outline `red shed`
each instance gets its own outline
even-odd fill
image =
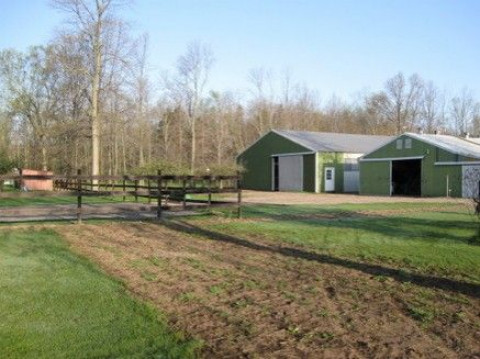
[[[53,179],[32,179],[24,178],[21,184],[21,188],[30,191],[53,191]],[[22,169],[21,172],[22,176],[52,176],[54,172],[50,171],[46,171],[27,169]]]

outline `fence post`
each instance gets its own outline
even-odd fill
[[[211,175],[209,175],[208,180],[208,208],[212,207],[211,206],[212,198],[212,179]]]
[[[77,171],[77,223],[80,224],[82,223],[82,181],[80,177],[81,175],[81,171],[79,168]]]
[[[162,174],[161,170],[157,170],[157,177],[158,175],[157,182],[157,192],[158,190],[157,197],[157,219],[161,219],[162,215],[162,209],[161,205],[162,205],[161,201],[162,191]]]
[[[183,180],[183,210],[186,210],[186,184],[187,180],[185,177]]]
[[[149,179],[147,179],[147,184],[148,190],[147,188],[148,194],[148,202],[150,205],[151,201],[151,180]]]
[[[237,180],[236,178],[237,186],[237,206],[238,206],[237,210],[237,214],[238,218],[241,218],[242,216],[242,207],[241,205],[242,201],[242,197],[241,178],[240,173],[241,172],[237,171]]]
[[[127,201],[126,200],[126,176],[123,176],[123,202]]]
[[[138,179],[135,179],[134,182],[134,192],[135,202],[138,202],[138,192],[137,194],[138,188]]]

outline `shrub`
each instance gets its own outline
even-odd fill
[[[15,166],[15,161],[11,160],[5,151],[0,151],[0,174],[4,174],[10,172]]]

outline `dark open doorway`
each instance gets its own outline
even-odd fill
[[[416,160],[402,160],[392,161],[391,179],[392,183],[392,195],[407,196],[421,196],[421,159]]]

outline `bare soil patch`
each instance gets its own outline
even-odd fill
[[[97,225],[55,226],[56,230],[66,238],[76,252],[89,257],[110,274],[123,280],[128,288],[138,296],[149,301],[165,313],[173,326],[205,341],[204,357],[248,358],[432,358],[480,357],[480,301],[478,297],[418,286],[409,282],[398,281],[386,276],[375,276],[347,267],[285,254],[287,249],[294,253],[305,249],[280,247],[263,239],[245,239],[223,240],[219,237],[197,236],[178,229],[181,223],[164,222],[163,224],[141,223],[117,223]]]

